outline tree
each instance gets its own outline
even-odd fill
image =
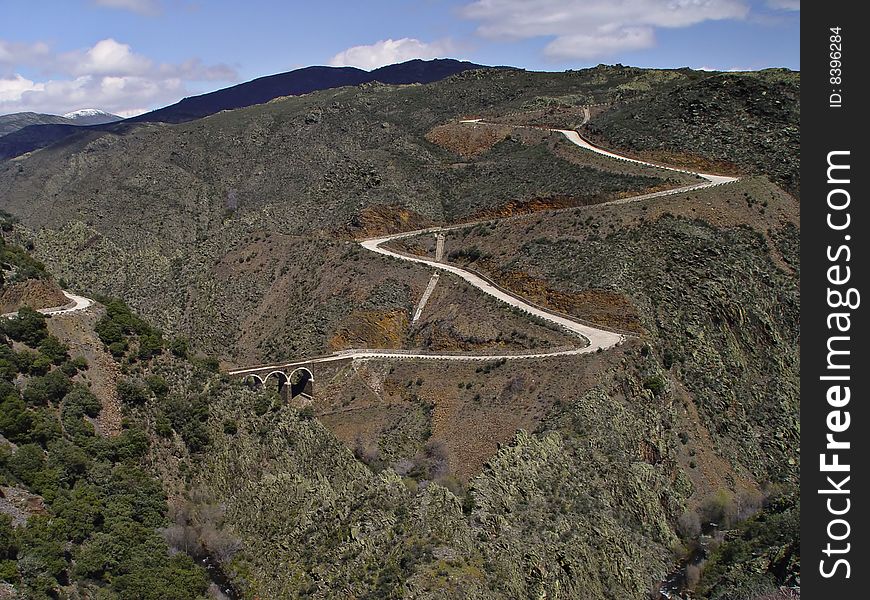
[[[68,347],[55,337],[49,334],[39,345],[39,352],[49,358],[53,364],[60,365],[69,358],[68,353]]]
[[[26,484],[30,485],[36,481],[38,473],[45,468],[45,454],[40,446],[31,443],[20,446],[9,459],[9,469],[15,476]]]
[[[120,400],[126,404],[134,406],[140,406],[146,402],[147,396],[144,388],[139,384],[130,380],[120,380],[117,384],[117,390]]]
[[[187,339],[183,337],[176,337],[171,341],[170,346],[170,350],[176,357],[183,358],[187,358],[189,351],[189,345]]]
[[[46,316],[26,306],[19,309],[17,317],[2,320],[2,330],[6,335],[15,340],[26,344],[31,347],[35,348],[47,337]]]
[[[44,376],[36,378],[32,378],[22,395],[25,401],[32,406],[43,406],[49,403],[57,403],[68,393],[72,386],[72,383],[69,377],[59,370],[54,370]]]
[[[16,395],[14,396],[7,396],[0,404],[0,432],[7,438],[14,443],[20,443],[27,440],[27,436],[33,425],[33,416],[27,409],[23,401]]]

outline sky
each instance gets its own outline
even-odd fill
[[[61,114],[83,108],[97,108],[127,117],[173,103],[184,97],[218,89],[263,76],[317,64],[373,68],[415,58],[457,58],[489,65],[508,65],[545,72],[578,69],[604,63],[663,68],[687,67],[720,70],[754,70],[776,66],[799,70],[800,0],[385,0],[345,1],[323,0],[0,0],[0,114],[28,111]]]

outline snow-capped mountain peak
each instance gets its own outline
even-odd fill
[[[122,119],[122,117],[94,108],[85,108],[64,114],[63,117],[81,125],[98,124],[107,123],[117,121]]]
[[[65,118],[71,119],[75,119],[81,117],[88,117],[105,115],[108,116],[115,116],[103,111],[98,109],[92,108],[84,108],[71,112],[61,115]]]

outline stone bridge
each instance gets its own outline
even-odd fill
[[[314,395],[315,376],[329,378],[341,364],[353,360],[352,356],[341,356],[331,355],[327,357],[320,357],[279,365],[260,366],[228,371],[229,375],[240,378],[254,388],[262,388],[266,386],[274,385],[281,396],[287,400],[299,397],[305,400],[312,400]]]

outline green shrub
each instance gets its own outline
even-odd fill
[[[164,345],[162,335],[158,332],[154,331],[143,335],[139,338],[139,346],[137,355],[140,360],[148,360],[153,357],[158,355],[162,352]]]
[[[19,372],[17,362],[6,358],[0,358],[0,379],[10,381],[16,377]]]
[[[653,392],[654,395],[659,396],[667,389],[667,382],[665,378],[660,375],[656,374],[645,379],[644,384],[645,388]]]
[[[0,513],[0,560],[16,559],[18,548],[17,538],[12,525],[12,518],[8,515]]]
[[[75,383],[65,397],[64,400],[66,406],[74,405],[80,408],[85,415],[92,418],[97,417],[101,409],[101,403],[91,391],[82,384]]]
[[[49,335],[39,344],[38,349],[40,353],[48,358],[54,365],[60,365],[69,358],[68,353],[69,348],[54,336]]]
[[[56,439],[49,444],[47,466],[57,472],[61,484],[66,488],[70,488],[82,477],[86,474],[91,464],[90,458],[84,449],[69,441],[62,439]]]
[[[212,373],[220,373],[220,364],[218,359],[214,357],[209,356],[205,356],[196,360],[195,364],[205,370]]]
[[[123,430],[121,434],[112,440],[116,460],[120,462],[126,462],[137,461],[147,453],[149,445],[147,436],[144,431],[138,428],[131,428]]]
[[[183,337],[175,337],[170,343],[169,348],[173,355],[180,358],[187,358],[189,353],[189,345],[187,339]]]
[[[209,436],[206,425],[208,418],[208,402],[203,398],[189,398],[178,396],[170,396],[164,403],[164,413],[169,420],[174,430],[179,433],[191,452],[198,452],[204,449],[210,442]]]
[[[123,379],[117,382],[117,390],[119,398],[123,403],[132,406],[140,406],[144,404],[148,398],[144,387],[137,383],[130,380]]]
[[[46,317],[40,313],[26,306],[18,310],[18,316],[13,318],[3,319],[0,323],[0,329],[9,337],[15,340],[23,343],[31,347],[35,348],[48,336],[46,324]]]
[[[54,412],[48,408],[40,408],[38,409],[29,411],[32,418],[31,428],[27,435],[27,439],[32,442],[37,443],[45,447],[50,441],[60,438],[63,434],[60,423]]]
[[[81,438],[89,438],[95,436],[95,431],[93,425],[84,418],[85,414],[82,407],[74,403],[65,403],[62,410],[61,419],[63,425],[64,433],[71,438],[75,439],[81,443]]]
[[[20,480],[29,485],[36,481],[37,476],[45,467],[46,461],[44,451],[40,446],[31,443],[20,446],[17,449],[8,460],[8,466],[11,472]]]
[[[0,401],[0,432],[8,439],[14,443],[18,444],[30,440],[28,435],[33,425],[33,416],[31,412],[27,410],[25,403],[16,395],[11,395]]]
[[[161,415],[156,418],[155,424],[155,433],[160,437],[164,438],[168,438],[172,436],[173,429],[171,423],[165,415]]]
[[[72,377],[79,373],[87,370],[88,366],[87,360],[81,356],[65,361],[61,367],[61,371],[68,376]]]
[[[146,378],[145,383],[149,389],[157,398],[164,398],[169,391],[169,384],[162,376],[156,375],[151,375]]]
[[[27,386],[23,391],[22,396],[27,403],[32,406],[43,406],[50,403],[57,403],[71,390],[72,383],[68,376],[59,370],[54,370],[44,376],[32,378]]]

